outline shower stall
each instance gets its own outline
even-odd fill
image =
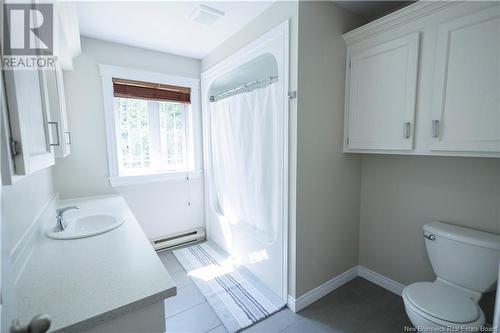
[[[251,273],[255,278],[278,296],[285,304],[287,299],[288,175],[288,93],[289,21],[281,24],[223,61],[202,74],[202,101],[205,183],[205,216],[208,240],[229,254],[239,266]]]

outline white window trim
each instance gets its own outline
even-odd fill
[[[105,118],[108,161],[108,171],[109,175],[108,179],[112,187],[161,182],[184,179],[188,176],[192,178],[202,176],[202,156],[201,121],[200,98],[200,80],[192,78],[163,74],[102,64],[99,64],[99,70],[102,82],[103,98]],[[120,176],[118,166],[118,156],[116,136],[116,120],[114,106],[113,87],[112,78],[114,77],[125,79],[166,84],[187,87],[191,88],[192,136],[193,144],[194,170],[185,172],[181,171],[166,172],[148,175]]]
[[[184,172],[168,172],[153,174],[146,175],[128,176],[123,176],[109,177],[108,179],[110,183],[113,187],[136,185],[154,183],[167,182],[172,181],[185,180],[188,175],[190,179],[200,178],[203,174],[202,170],[194,170],[196,171]]]

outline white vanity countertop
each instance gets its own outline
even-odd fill
[[[76,205],[81,209],[65,212],[65,218],[90,214],[108,214],[123,218],[125,222],[119,227],[103,234],[86,238],[69,240],[56,240],[40,235],[33,245],[33,252],[17,284],[18,292],[18,311],[21,322],[29,322],[35,314],[47,313],[52,319],[51,331],[73,332],[90,328],[99,323],[176,295],[175,283],[168,273],[122,197],[118,196],[92,198],[61,201],[58,206]]]

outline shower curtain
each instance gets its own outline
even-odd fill
[[[255,232],[268,241],[272,241],[277,231],[277,224],[278,164],[278,113],[279,102],[277,84],[271,84],[266,87],[228,97],[210,104],[211,120],[211,146],[212,174],[219,213],[232,224],[238,224]]]

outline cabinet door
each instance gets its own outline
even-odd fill
[[[348,69],[348,92],[346,110],[346,123],[347,127],[346,136],[346,142],[347,150],[366,149],[389,150],[411,150],[413,146],[413,136],[419,48],[419,42],[420,34],[417,32],[398,39],[368,47],[361,48],[360,46],[350,49],[350,69]]]
[[[71,135],[68,128],[66,108],[64,86],[62,70],[57,65],[55,70],[46,71],[47,79],[47,86],[49,101],[51,120],[51,124],[53,124],[52,133],[54,140],[54,149],[55,157],[60,158],[66,157],[70,153],[71,139]]]
[[[432,124],[426,124],[432,127],[432,136],[431,149],[443,151],[500,152],[500,6],[496,5],[491,9],[474,13],[443,24],[439,26],[432,108]]]
[[[47,93],[45,75],[42,71],[32,70],[10,70],[4,72],[7,100],[9,128],[10,129],[11,153],[14,157],[14,170],[12,170],[12,175],[26,175],[54,164],[54,155],[52,151],[51,142],[49,110]]]

